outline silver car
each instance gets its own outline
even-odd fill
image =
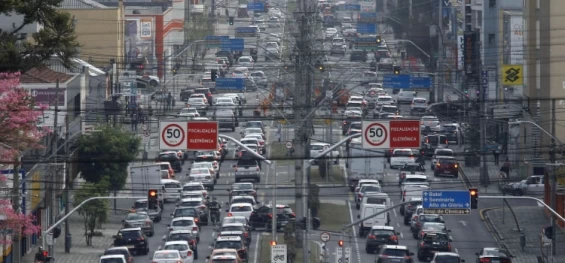
[[[154,235],[154,229],[153,222],[149,216],[146,212],[133,212],[127,214],[125,220],[123,220],[123,227],[126,228],[134,228],[138,227],[142,229],[144,233],[145,233],[150,237]]]
[[[159,250],[154,253],[154,254],[151,261],[154,263],[162,263],[181,262],[185,262],[183,258],[178,250]]]
[[[200,182],[206,188],[213,190],[216,181],[216,177],[214,173],[208,168],[199,168],[195,169],[191,169],[191,170],[188,176],[189,176],[189,180],[192,182]]]

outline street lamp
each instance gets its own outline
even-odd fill
[[[517,121],[509,122],[507,123],[510,125],[518,125],[523,123],[527,123],[532,125],[536,127],[557,142],[562,146],[563,146],[563,144],[560,140],[550,133],[544,129],[539,125],[536,123],[532,121],[522,120],[515,120]]]

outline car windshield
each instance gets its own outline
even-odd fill
[[[350,129],[354,129],[361,130],[362,128],[362,123],[353,123],[350,125]]]
[[[185,209],[176,209],[174,215],[176,217],[192,217],[196,215],[196,211],[192,208],[189,208]]]
[[[127,215],[126,220],[130,221],[137,220],[144,220],[148,218],[147,214],[135,213],[131,213]]]
[[[164,249],[167,250],[172,250],[185,251],[189,249],[187,245],[185,244],[169,244],[171,245],[166,245]]]
[[[124,239],[135,239],[141,236],[139,231],[133,230],[131,231],[120,231],[121,237]]]
[[[203,102],[202,98],[191,98],[188,100],[188,104],[203,104]]]
[[[195,207],[201,205],[201,201],[182,201],[179,205],[179,206],[188,207]]]
[[[443,231],[446,229],[445,224],[441,223],[433,222],[427,222],[422,225],[422,231],[432,232]]]
[[[371,231],[371,235],[378,237],[389,237],[394,235],[394,232],[390,230],[380,229],[374,229],[372,230]]]
[[[174,234],[170,234],[167,240],[172,241],[187,240],[191,240],[193,238],[191,234],[189,233],[172,233]]]
[[[217,241],[215,244],[214,249],[218,249],[229,248],[239,249],[242,247],[242,243],[239,241]]]
[[[437,156],[453,156],[453,151],[443,150],[438,150],[436,153]]]
[[[449,238],[445,235],[440,234],[436,234],[430,235],[428,234],[422,239],[426,242],[436,242],[447,241],[448,239]]]
[[[387,248],[382,252],[382,256],[383,255],[398,257],[404,257],[409,255],[407,250],[396,249]]]
[[[374,186],[370,185],[372,186],[364,186],[359,190],[364,193],[367,192],[381,192],[381,188],[378,186]]]
[[[324,146],[325,145],[311,145],[310,148],[310,150],[317,151],[323,150]]]
[[[413,103],[418,104],[425,104],[427,101],[424,99],[415,99],[414,98]]]
[[[223,227],[222,227],[220,232],[235,231],[244,231],[244,230],[243,226],[225,226]]]
[[[252,210],[250,206],[235,206],[231,208],[231,212],[248,212]]]
[[[393,101],[392,100],[392,98],[390,97],[380,97],[379,96],[378,101],[383,102]]]
[[[123,263],[123,259],[119,258],[107,258],[103,259],[100,259],[100,263]]]
[[[174,253],[170,252],[156,252],[153,257],[153,259],[179,259],[180,257],[179,253],[178,252]]]
[[[444,130],[451,131],[455,131],[457,130],[457,126],[451,125],[444,125],[443,128]]]
[[[247,223],[245,218],[243,217],[224,217],[223,222],[223,224],[238,223],[246,224]]]
[[[241,58],[240,57],[239,62],[251,62],[251,59],[247,58]]]
[[[194,191],[203,190],[202,187],[203,186],[197,185],[188,185],[190,186],[185,186],[183,187],[183,191]]]
[[[409,150],[396,150],[398,151],[394,151],[393,156],[398,157],[412,157],[412,152]]]
[[[398,109],[396,108],[398,107],[383,107],[380,109],[384,112],[392,113],[396,113]]]
[[[245,131],[245,133],[250,134],[258,133],[260,134],[262,133],[262,129],[260,128],[246,128]]]
[[[460,261],[459,257],[451,255],[437,255],[435,258],[435,262],[442,263],[460,263]]]
[[[193,221],[191,220],[177,220],[172,222],[172,226],[181,226],[185,227],[187,226],[191,226],[193,225]]]

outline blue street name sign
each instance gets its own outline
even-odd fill
[[[263,2],[252,2],[247,4],[247,10],[250,11],[263,11],[265,10],[265,6]]]
[[[232,90],[243,91],[244,89],[244,79],[242,78],[217,78],[216,81],[216,89],[219,90]]]
[[[410,87],[410,79],[411,79],[409,74],[401,74],[397,75],[393,74],[387,74],[383,76],[383,88],[395,88],[400,89],[400,88],[404,89]]]
[[[356,27],[358,33],[363,34],[376,34],[376,24],[368,24],[358,23]]]
[[[237,27],[235,31],[235,36],[239,38],[246,37],[256,37],[257,35],[257,28],[255,27]]]
[[[360,11],[361,7],[360,8],[360,4],[345,4],[342,6],[342,10],[349,11]]]
[[[415,76],[411,77],[411,88],[422,88],[427,89],[431,88],[432,84],[432,81],[430,77],[413,77]]]
[[[243,51],[244,49],[244,39],[240,38],[235,38],[237,39],[226,39],[228,40],[223,39],[221,40],[221,44],[220,48],[221,50],[234,51]]]
[[[375,12],[361,12],[360,14],[358,23],[369,23],[367,24],[374,23],[372,24],[377,23],[377,13]]]
[[[222,39],[229,39],[229,36],[206,36],[205,38],[206,46],[209,48],[220,48]]]
[[[378,44],[376,42],[376,37],[361,37],[356,39],[356,47],[357,49],[366,50],[375,50],[378,48]]]
[[[471,199],[470,194],[468,190],[431,190],[429,191],[423,191],[422,198],[422,205],[425,212],[438,212],[438,214],[470,214],[470,205]]]

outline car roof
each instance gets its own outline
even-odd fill
[[[161,182],[164,183],[181,183],[177,180],[171,179],[161,179]]]
[[[239,236],[235,236],[236,235],[232,236],[220,236],[215,240],[218,241],[241,241],[241,237]]]
[[[247,206],[252,207],[252,205],[247,203],[237,203],[235,204],[231,204],[230,207],[232,207],[239,206],[239,207],[243,206]]]
[[[358,182],[358,184],[363,183],[373,183],[380,184],[378,180],[374,179],[360,179]]]
[[[107,259],[120,258],[124,260],[125,262],[127,261],[124,255],[119,255],[115,254],[113,255],[104,255],[99,258],[102,259]]]
[[[178,240],[174,241],[167,241],[165,244],[165,246],[168,245],[180,244],[184,244],[188,245],[188,242],[185,240]]]
[[[111,247],[106,249],[105,251],[116,250],[127,250],[129,253],[129,250],[127,246],[119,246],[117,247]]]
[[[189,201],[202,201],[202,199],[200,198],[184,198],[180,200],[182,201],[180,202]]]
[[[390,226],[372,226],[371,229],[374,230],[389,230],[394,231],[394,227]]]
[[[318,142],[314,142],[310,144],[311,146],[314,145],[320,146],[324,146],[329,145],[327,146],[331,145],[328,143]]]
[[[185,234],[187,233],[192,235],[192,231],[191,230],[183,229],[181,230],[173,230],[169,232],[169,235],[174,234]]]
[[[406,176],[405,174],[405,179],[411,178],[415,178],[426,179],[428,178],[427,175],[423,174],[407,174]]]
[[[173,221],[177,221],[190,220],[194,221],[194,217],[175,217],[177,218],[173,218],[171,221],[171,222]]]
[[[202,183],[200,182],[190,182],[186,183],[182,186],[189,186],[198,185],[202,186]]]
[[[250,195],[239,195],[232,197],[232,201],[234,199],[253,199],[254,201],[254,197]]]
[[[159,254],[163,253],[161,254],[170,253],[177,254],[177,252],[180,257],[180,252],[177,250],[158,250],[154,252],[157,253],[161,253]]]
[[[450,256],[459,257],[461,256],[457,253],[449,252],[435,252],[435,256]]]
[[[241,223],[225,223],[227,224],[223,224],[222,227],[227,226],[242,226],[245,224]]]
[[[408,250],[408,247],[407,246],[399,245],[383,245],[382,247],[386,249],[395,249],[404,250]]]
[[[119,230],[119,232],[136,231],[141,231],[141,228],[139,227],[135,227],[137,228],[124,228]]]

